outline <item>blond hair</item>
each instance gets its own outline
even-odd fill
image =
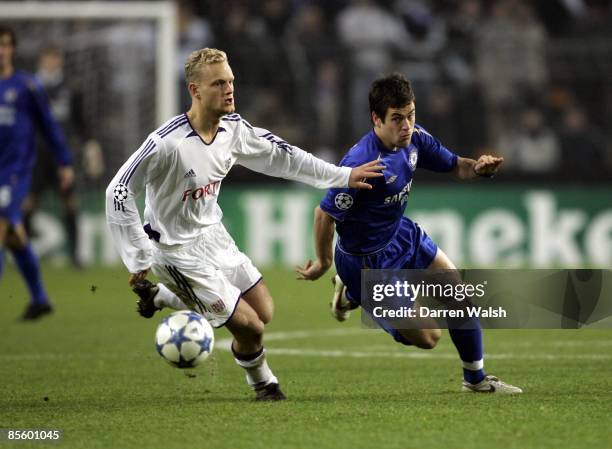
[[[197,81],[199,77],[199,72],[204,65],[219,63],[227,61],[227,57],[226,53],[220,50],[212,48],[205,48],[192,52],[188,57],[184,67],[186,84]]]

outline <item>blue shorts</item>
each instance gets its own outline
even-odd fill
[[[406,217],[402,217],[399,229],[392,240],[383,249],[368,255],[354,255],[344,252],[337,244],[335,254],[335,264],[337,272],[347,289],[346,296],[355,305],[361,304],[361,269],[426,269],[434,260],[438,247],[422,228]],[[404,344],[410,344],[393,328],[383,320],[372,317],[377,323],[397,341]],[[407,305],[413,305],[407,301]]]
[[[30,189],[31,177],[31,173],[27,173],[21,176],[13,175],[6,178],[0,178],[0,217],[7,219],[12,226],[22,221],[22,212],[21,210],[22,204]]]

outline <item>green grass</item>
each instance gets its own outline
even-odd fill
[[[44,268],[45,279],[57,312],[35,324],[15,321],[25,305],[26,293],[14,269],[9,267],[0,285],[0,428],[58,428],[64,431],[63,440],[53,447],[72,448],[318,448],[590,448],[610,447],[612,439],[612,334],[611,330],[549,331],[484,331],[488,371],[524,388],[525,394],[519,397],[461,394],[459,364],[447,334],[437,348],[428,352],[399,346],[381,331],[361,330],[358,315],[342,325],[331,320],[326,307],[330,293],[329,280],[299,284],[287,270],[271,270],[264,273],[276,302],[276,316],[268,331],[271,336],[279,332],[310,331],[309,336],[272,339],[268,343],[270,363],[289,398],[285,403],[255,404],[241,372],[228,353],[218,348],[193,378],[165,364],[154,351],[153,336],[158,319],[143,320],[134,313],[134,297],[128,289],[124,270],[94,269],[76,273],[66,269]],[[12,445],[19,448],[46,446],[38,443]],[[229,337],[224,329],[216,331],[217,340]],[[287,354],[291,350],[309,350],[308,355]],[[402,357],[407,354],[421,354],[424,358]],[[0,441],[0,449],[12,444]]]

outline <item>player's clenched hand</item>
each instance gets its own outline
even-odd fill
[[[498,171],[500,166],[504,161],[503,157],[497,157],[489,155],[484,155],[479,158],[474,166],[474,172],[479,176],[493,176]]]
[[[384,175],[380,172],[385,169],[385,166],[379,164],[379,160],[374,160],[352,169],[349,180],[349,187],[363,189],[372,189],[372,185],[364,181],[368,178],[374,178],[383,176]]]
[[[298,265],[295,269],[297,276],[297,280],[309,280],[313,281],[319,279],[322,275],[326,273],[330,266],[324,267],[321,261],[317,259],[314,263],[310,260],[305,263],[303,267]]]
[[[149,269],[146,269],[134,274],[131,274],[128,281],[130,286],[134,286],[137,282],[140,282],[144,280],[147,276],[149,272]]]

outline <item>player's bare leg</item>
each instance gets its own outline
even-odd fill
[[[415,323],[415,329],[398,329],[400,335],[415,346],[422,349],[434,349],[441,337],[441,329],[431,328],[434,320],[422,319],[425,321],[429,321],[429,323]],[[429,268],[430,269],[456,269],[450,260],[443,251],[438,250],[437,254]]]
[[[242,299],[248,303],[254,310],[257,314],[259,318],[264,324],[268,324],[272,319],[274,312],[274,303],[268,288],[263,279],[261,279],[258,283],[242,296]]]
[[[421,349],[431,349],[435,348],[441,337],[441,329],[399,329],[398,331],[403,338],[415,346]]]
[[[244,301],[239,301],[232,316],[225,326],[231,332],[234,337],[232,347],[235,352],[250,354],[258,351],[262,348],[262,344],[264,329],[264,324],[255,311],[249,304]]]
[[[433,328],[435,321],[428,319],[421,319],[427,321],[419,324],[415,323],[414,329],[399,329],[398,331],[402,337],[416,347],[423,349],[433,349],[437,344],[441,337],[441,333],[440,329]],[[343,322],[349,317],[351,310],[359,307],[350,302],[346,296],[346,288],[340,277],[336,274],[332,280],[334,287],[334,294],[330,306],[332,316],[338,321]]]
[[[239,301],[231,318],[226,324],[227,329],[231,332],[234,337],[232,344],[232,350],[236,363],[246,371],[246,381],[257,393],[256,399],[265,401],[286,399],[279,387],[278,380],[267,364],[265,350],[262,343],[265,324],[253,307],[246,301]],[[262,289],[259,294],[264,294]]]

